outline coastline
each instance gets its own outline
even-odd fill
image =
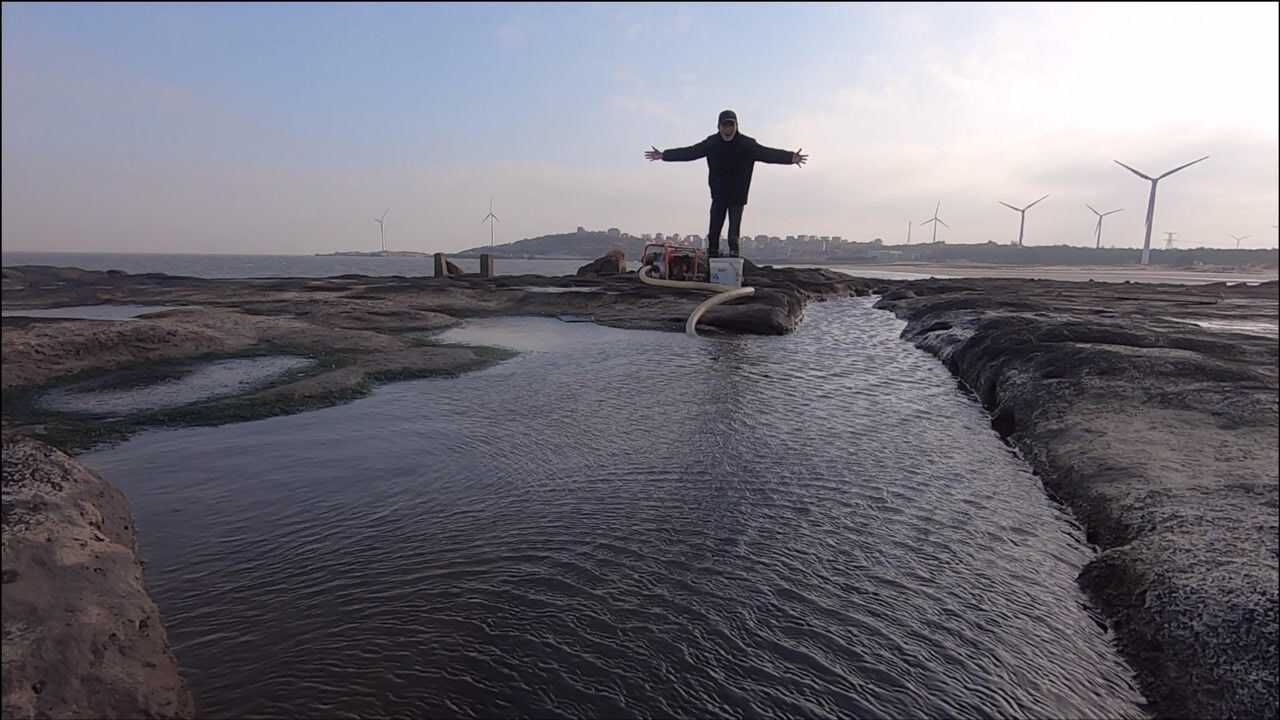
[[[902,337],[939,357],[992,411],[995,427],[1031,462],[1050,494],[1072,509],[1101,553],[1081,572],[1080,585],[1103,612],[1158,715],[1276,716],[1276,340],[1248,328],[1275,326],[1277,285],[1257,287],[1078,283],[1010,279],[890,281],[861,279],[824,270],[754,268],[746,279],[762,288],[755,302],[718,308],[707,319],[710,332],[785,334],[802,321],[805,304],[838,296],[879,294],[878,306],[908,321]],[[12,467],[10,445],[27,431],[69,450],[123,437],[142,427],[233,422],[340,403],[367,392],[376,382],[477,369],[510,356],[498,350],[436,344],[431,335],[468,317],[578,315],[615,327],[677,331],[702,294],[643,287],[629,274],[591,278],[527,276],[424,278],[354,276],[237,281],[98,273],[68,269],[24,268],[6,272],[5,308],[113,303],[187,305],[127,322],[4,319],[5,487]],[[79,378],[131,371],[158,378],[216,358],[251,357],[265,353],[306,356],[317,361],[309,369],[239,395],[139,416],[102,435],[91,420],[37,411],[29,400],[43,390]],[[53,449],[24,455],[64,464]]]

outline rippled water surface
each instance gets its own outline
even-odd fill
[[[529,319],[493,320],[445,334],[448,340],[501,343],[527,350],[516,359],[461,378],[397,383],[345,406],[239,425],[153,432],[84,459],[126,490],[138,521],[149,586],[164,615],[173,645],[205,717],[256,715],[835,717],[972,716],[1141,716],[1141,699],[1105,634],[1086,611],[1074,577],[1091,555],[1076,525],[1046,497],[1036,477],[994,435],[982,410],[935,360],[896,339],[902,323],[861,299],[813,305],[799,331],[787,337],[710,339]]]

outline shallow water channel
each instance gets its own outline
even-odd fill
[[[152,431],[82,459],[125,490],[137,520],[148,582],[202,716],[690,716],[694,717],[1141,716],[1142,698],[1074,581],[1091,554],[1080,530],[990,427],[987,415],[936,360],[897,338],[903,324],[862,298],[811,305],[798,332],[784,337],[697,338],[537,319],[482,320],[443,334],[447,341],[505,345],[525,351],[513,360],[463,377],[386,384],[366,399],[324,410],[220,427]]]

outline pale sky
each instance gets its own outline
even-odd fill
[[[69,5],[3,4],[2,238],[4,250],[233,253],[304,253],[379,247],[375,217],[388,207],[387,236],[392,249],[451,251],[489,242],[481,221],[494,195],[499,242],[586,227],[705,234],[708,199],[705,163],[648,163],[642,151],[691,144],[713,132],[718,111],[736,109],[743,132],[770,146],[806,150],[806,167],[758,165],[743,223],[745,234],[819,234],[898,242],[941,201],[947,242],[1008,242],[1016,238],[1018,216],[996,201],[1023,205],[1048,192],[1052,196],[1028,213],[1026,244],[1090,244],[1094,218],[1084,204],[1125,211],[1107,218],[1104,245],[1140,247],[1148,184],[1112,163],[1115,158],[1153,175],[1206,154],[1211,158],[1160,183],[1154,238],[1175,230],[1180,246],[1235,246],[1228,233],[1253,236],[1245,246],[1276,247],[1280,172],[1278,4],[1078,5],[607,5]]]

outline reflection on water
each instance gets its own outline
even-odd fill
[[[126,490],[139,525],[147,579],[203,715],[482,717],[743,717],[1139,716],[1141,699],[1107,637],[1086,611],[1074,577],[1091,555],[1078,530],[937,362],[896,338],[902,323],[861,299],[812,305],[800,330],[790,336],[710,339],[545,321],[481,321],[447,333],[453,340],[498,342],[528,350],[510,362],[462,377],[398,383],[346,406],[238,425],[152,432],[83,459]]]
[[[1235,320],[1217,320],[1182,318],[1172,318],[1180,322],[1190,323],[1211,330],[1267,337],[1275,337],[1280,336],[1280,326],[1274,321],[1269,322],[1261,321]]]
[[[1,317],[18,317],[105,320],[126,320],[135,319],[140,315],[184,308],[177,306],[156,306],[129,304],[101,304],[45,309],[7,309],[0,312]]]
[[[118,375],[110,374],[101,378],[52,389],[37,398],[37,405],[48,410],[99,415],[122,415],[170,408],[215,398],[239,394],[264,384],[286,373],[310,366],[314,361],[307,358],[291,356],[260,356],[210,361],[170,379],[141,383],[121,383]]]

